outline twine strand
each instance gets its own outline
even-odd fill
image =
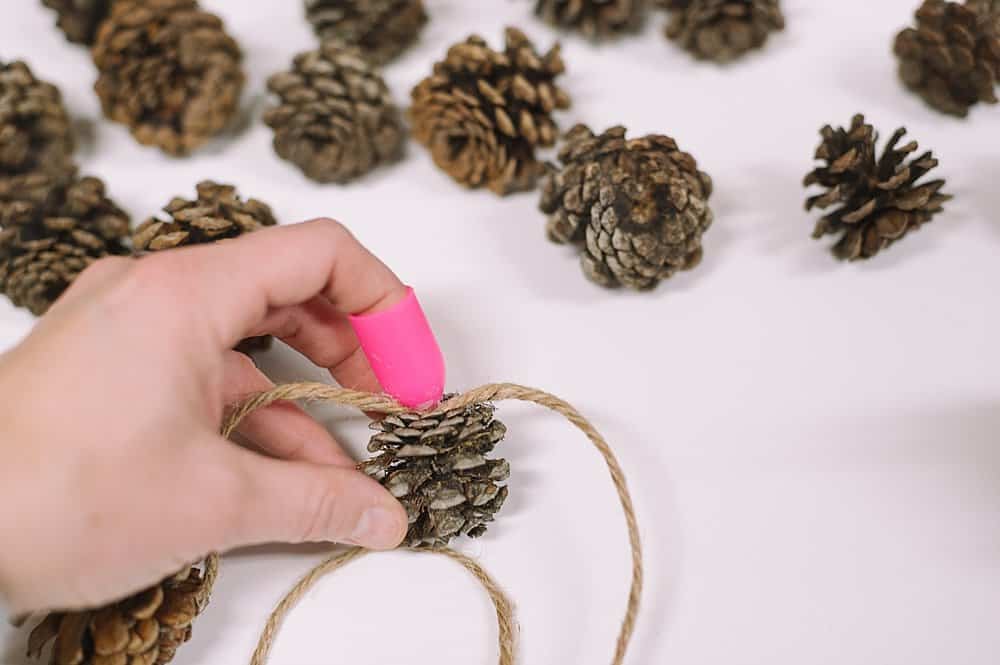
[[[631,551],[631,582],[626,610],[619,633],[612,665],[622,665],[634,630],[640,604],[643,582],[642,548],[633,504],[622,469],[608,443],[592,424],[569,403],[544,391],[510,383],[487,384],[450,399],[437,406],[437,411],[463,408],[477,403],[513,400],[533,403],[560,414],[586,435],[605,461],[624,513]],[[232,409],[225,422],[222,432],[228,438],[246,415],[279,401],[296,400],[311,402],[330,402],[358,409],[367,413],[397,414],[412,411],[388,396],[356,391],[318,383],[297,383],[277,386],[270,390],[254,395]],[[277,605],[268,620],[252,659],[250,665],[265,665],[271,646],[286,615],[319,579],[365,554],[364,550],[356,548],[334,556],[315,567],[295,585]],[[448,548],[411,550],[417,552],[443,554],[464,566],[486,589],[496,609],[499,631],[500,665],[514,665],[514,624],[512,604],[484,569],[471,559]]]
[[[321,578],[370,553],[362,548],[355,547],[330,557],[315,567],[299,580],[278,604],[269,617],[249,665],[265,665],[274,641],[284,619],[303,597]],[[447,548],[431,549],[419,549],[405,548],[409,551],[423,554],[434,553],[446,556],[464,566],[486,590],[495,608],[499,630],[500,665],[514,665],[515,632],[512,604],[499,586],[479,564],[467,556]]]

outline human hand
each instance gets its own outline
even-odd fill
[[[244,337],[273,334],[333,374],[342,385],[363,390],[379,389],[346,315],[383,311],[408,293],[396,276],[336,222],[320,220],[257,232],[221,243],[154,254],[141,259],[109,258],[87,269],[19,346],[0,357],[0,543],[0,599],[14,612],[93,607],[129,594],[213,552],[264,542],[338,541],[379,549],[396,547],[406,532],[406,515],[401,505],[378,484],[354,469],[354,461],[317,422],[291,403],[276,404],[250,415],[237,430],[257,451],[226,441],[218,433],[226,405],[272,385],[247,357],[231,350]]]

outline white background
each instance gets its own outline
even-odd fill
[[[1000,108],[980,106],[965,122],[931,112],[897,83],[890,40],[909,19],[916,0],[785,0],[788,28],[762,52],[727,68],[697,63],[660,36],[664,15],[657,13],[640,36],[598,48],[573,35],[562,36],[574,106],[560,120],[671,134],[714,176],[716,225],[705,235],[705,263],[648,294],[605,291],[585,281],[572,251],[546,242],[535,193],[500,199],[488,192],[466,192],[435,169],[423,148],[412,144],[407,160],[348,187],[314,185],[270,152],[270,131],[259,122],[265,79],[314,43],[298,2],[206,0],[246,49],[250,126],[181,161],[135,144],[123,128],[101,121],[87,52],[62,40],[49,13],[26,1],[3,0],[0,56],[25,58],[41,77],[57,82],[82,129],[82,171],[107,179],[113,197],[140,221],[178,194],[189,196],[201,177],[234,182],[243,194],[269,201],[285,223],[321,215],[337,216],[419,291],[446,352],[453,391],[504,379],[535,385],[565,397],[594,419],[618,452],[635,495],[646,550],[647,590],[630,664],[994,665],[1000,655],[1000,316],[1000,222],[997,218]],[[514,466],[510,504],[486,538],[462,547],[481,560],[517,602],[523,663],[607,664],[628,590],[628,552],[623,520],[601,460],[569,425],[534,408],[504,405],[499,414],[511,430],[502,450]],[[273,649],[273,665],[496,663],[495,627],[488,601],[464,572],[445,560],[391,553],[362,560],[321,583],[292,616]],[[810,235],[814,216],[804,212],[802,182],[824,123],[845,124],[860,110],[887,136],[899,124],[938,155],[955,199],[934,222],[868,264],[840,265]],[[325,548],[265,547],[227,556],[211,606],[176,663],[246,663],[269,609],[296,578],[324,555]],[[518,24],[546,48],[557,35],[532,17],[528,1],[430,0],[431,21],[417,46],[385,71],[399,104],[450,44],[476,31],[497,46],[505,23]],[[294,353],[277,349],[263,363],[277,381],[321,377]],[[366,443],[362,419],[327,409],[319,413],[356,452]],[[33,318],[4,304],[0,306],[0,343],[8,348],[29,331]],[[20,664],[24,635],[0,628],[1,662]]]

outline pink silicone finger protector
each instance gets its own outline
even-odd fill
[[[424,408],[438,403],[442,398],[445,381],[444,359],[427,319],[412,288],[408,288],[405,298],[389,309],[381,312],[350,317],[350,321],[376,377],[385,391],[409,408]]]

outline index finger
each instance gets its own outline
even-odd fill
[[[341,312],[350,316],[385,311],[408,294],[407,288],[391,270],[360,243],[341,223],[328,219],[318,219],[303,223],[264,229],[232,240],[154,255],[150,269],[166,273],[165,280],[177,287],[178,275],[185,286],[185,300],[193,309],[192,315],[207,325],[222,349],[232,348],[273,310],[305,304],[317,296],[322,296]]]

